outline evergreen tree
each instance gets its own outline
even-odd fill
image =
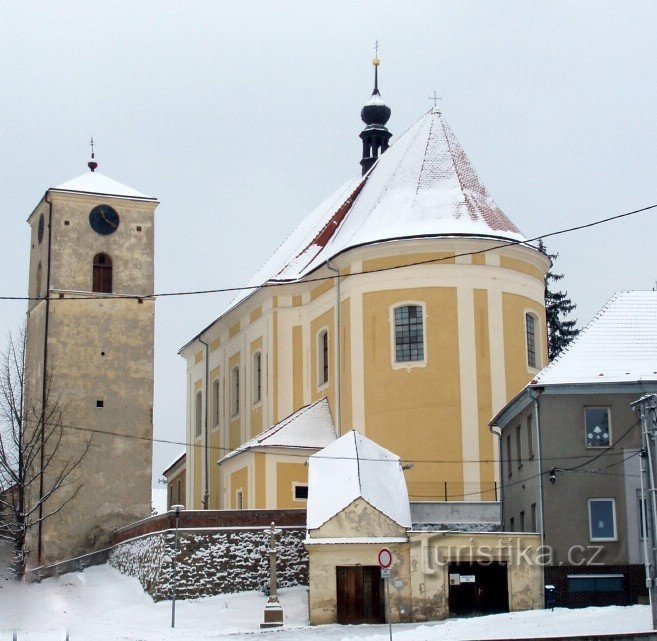
[[[567,316],[576,308],[576,304],[572,302],[567,293],[554,290],[554,284],[563,278],[564,274],[557,274],[553,272],[551,267],[548,271],[545,278],[545,300],[547,335],[548,357],[550,361],[560,354],[563,349],[577,336],[580,330],[575,327],[577,320],[566,320]],[[559,254],[548,254],[543,242],[539,239],[539,250],[546,254],[552,261],[552,267]]]

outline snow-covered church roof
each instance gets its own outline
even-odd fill
[[[535,385],[546,385],[633,382],[640,381],[657,381],[657,291],[622,291],[615,294],[563,352],[536,376]]]
[[[87,172],[73,179],[50,189],[56,191],[77,192],[91,194],[98,194],[132,199],[151,200],[155,200],[155,198],[146,195],[111,178],[97,171],[87,171]]]
[[[304,277],[333,257],[351,248],[376,243],[408,238],[458,236],[484,237],[521,242],[526,240],[520,231],[502,212],[479,179],[466,155],[438,109],[434,108],[421,117],[412,127],[396,140],[364,177],[358,176],[341,187],[300,223],[248,284],[256,287],[271,281],[293,281]],[[229,309],[248,296],[251,291],[244,291],[231,302]]]
[[[323,398],[315,402],[301,408],[275,425],[243,444],[220,459],[219,464],[249,450],[268,448],[285,449],[320,449],[335,441],[337,437],[333,423],[327,398]]]
[[[352,430],[309,458],[309,491],[307,507],[307,530],[318,528],[361,496],[365,501],[404,528],[411,528],[411,515],[407,489],[399,457],[357,432]]]

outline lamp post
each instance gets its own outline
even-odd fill
[[[172,601],[171,626],[173,629],[175,626],[175,612],[176,598],[177,576],[177,560],[178,554],[179,532],[179,520],[181,511],[185,509],[183,505],[177,504],[171,507],[175,514],[175,540],[173,562],[173,578]]]

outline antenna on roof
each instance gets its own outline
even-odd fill
[[[88,163],[88,166],[92,173],[93,172],[94,172],[98,165],[99,164],[95,161],[94,144],[93,137],[90,138],[91,154],[91,159]]]

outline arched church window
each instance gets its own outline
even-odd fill
[[[42,264],[40,261],[38,264],[36,276],[36,284],[35,297],[40,297],[42,293]]]
[[[422,305],[405,305],[394,308],[394,363],[406,363],[421,362],[425,360],[424,323]]]
[[[324,328],[318,335],[317,347],[318,381],[318,386],[320,387],[328,383],[329,377],[329,347],[328,330]]]
[[[195,437],[199,437],[202,432],[202,416],[203,412],[202,395],[202,391],[197,391],[195,398],[195,408],[194,417],[195,433]]]
[[[239,377],[239,366],[234,366],[231,372],[231,401],[230,405],[231,411],[231,417],[236,417],[239,413],[239,396],[240,392]]]
[[[93,282],[92,291],[100,293],[112,293],[112,260],[107,254],[99,253],[93,258]]]
[[[262,398],[262,356],[260,350],[253,355],[252,362],[252,402],[254,405],[260,402]]]
[[[537,362],[536,327],[538,322],[535,316],[530,313],[525,313],[526,339],[527,363],[530,368],[537,368]]]
[[[219,425],[220,419],[220,381],[218,378],[214,380],[212,390],[212,397],[213,419],[213,426],[216,427]]]

